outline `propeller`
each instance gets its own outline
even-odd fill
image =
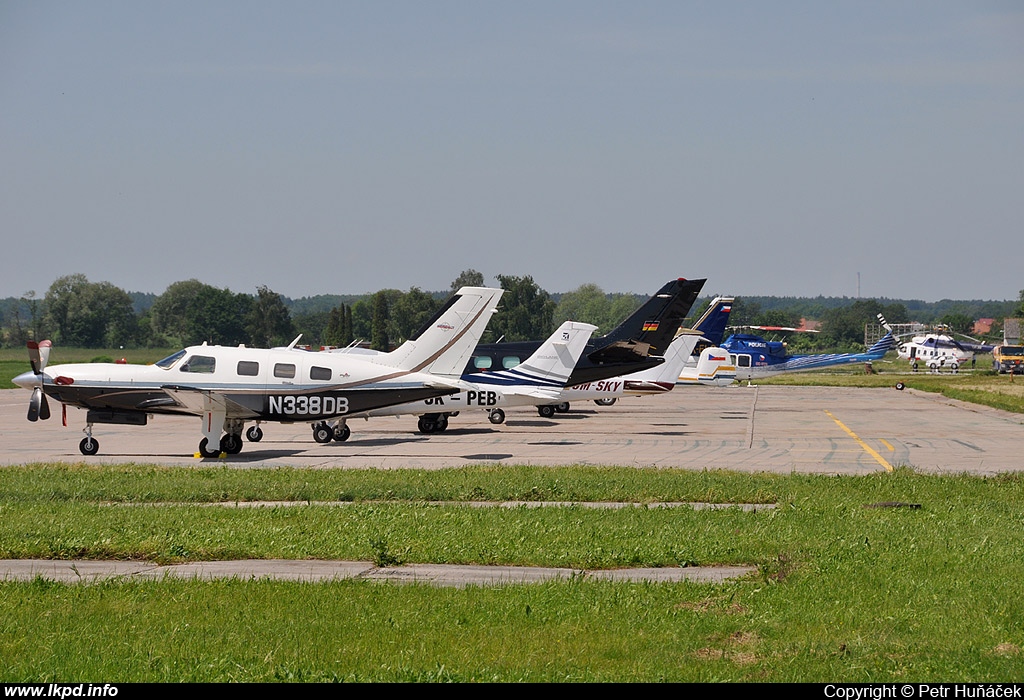
[[[34,422],[40,419],[45,420],[50,418],[50,411],[46,396],[42,389],[43,381],[43,371],[47,364],[52,343],[48,339],[37,342],[30,340],[27,344],[32,371],[36,376],[39,383],[33,388],[28,411],[28,420]]]

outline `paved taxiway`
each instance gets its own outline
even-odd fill
[[[245,468],[296,466],[324,468],[443,468],[477,464],[567,465],[576,464],[864,475],[905,465],[921,472],[991,474],[1024,470],[1024,450],[1020,449],[1024,417],[913,390],[735,385],[727,388],[681,387],[663,396],[625,397],[609,408],[589,402],[573,403],[570,412],[545,420],[532,408],[509,409],[504,425],[490,425],[482,409],[452,417],[447,431],[428,435],[417,433],[415,416],[351,420],[352,437],[345,443],[315,444],[308,424],[264,424],[265,439],[258,443],[245,442],[242,453],[217,460],[194,457],[201,436],[197,417],[154,416],[147,427],[96,425],[93,431],[101,446],[97,456],[85,457],[77,450],[86,412],[68,408],[68,427],[62,427],[59,405],[50,421],[27,422],[28,391],[0,390],[0,465],[55,461],[109,463],[141,462],[171,465],[224,464]]]
[[[597,465],[840,474],[865,474],[907,465],[921,472],[990,474],[1024,470],[1024,452],[1019,447],[1024,430],[1024,417],[911,390],[736,386],[725,388],[682,387],[664,396],[620,399],[613,407],[600,407],[588,402],[573,405],[570,412],[547,420],[528,408],[510,410],[505,425],[491,426],[482,410],[453,417],[445,433],[419,435],[414,416],[351,421],[352,437],[345,443],[316,444],[306,424],[267,424],[261,443],[246,443],[241,454],[219,459],[199,459],[193,454],[200,438],[198,418],[156,416],[147,427],[97,426],[93,435],[100,441],[100,454],[86,458],[77,451],[86,414],[69,408],[67,427],[62,427],[59,406],[50,421],[27,422],[28,393],[22,390],[0,390],[0,466],[36,462],[153,463],[168,465],[225,464],[245,468],[300,466],[323,468],[446,468],[472,464]],[[169,566],[132,562],[0,560],[0,580],[31,580],[37,576],[64,581],[89,581],[114,577],[152,578],[179,577],[206,579],[221,576],[313,581],[356,578],[456,586],[530,582],[575,576],[628,580],[713,582],[750,574],[751,567],[697,567],[588,572],[549,568],[413,565],[379,568],[368,562],[282,561],[200,562]]]

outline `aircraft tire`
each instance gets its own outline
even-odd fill
[[[435,420],[431,420],[421,416],[418,421],[418,428],[419,432],[426,434],[434,433],[437,429],[437,423]]]
[[[542,405],[538,407],[538,412],[541,417],[546,418],[552,418],[555,413],[555,407],[551,405]]]
[[[905,389],[905,384],[902,382],[897,382],[895,386],[896,389],[901,391]]]
[[[220,444],[220,448],[224,453],[232,455],[240,453],[243,446],[243,442],[240,435],[232,434],[228,433],[221,437]]]
[[[351,434],[351,429],[346,425],[342,426],[336,426],[333,433],[333,439],[339,442],[343,442],[348,440]]]
[[[555,410],[560,413],[565,413],[569,412],[570,408],[569,402],[562,402],[555,405]]]
[[[505,420],[505,414],[503,410],[499,409],[494,409],[488,413],[488,419],[490,423],[495,424],[502,424]]]
[[[99,442],[90,436],[82,439],[79,445],[80,452],[84,455],[89,456],[97,454],[99,449]]]
[[[204,458],[216,458],[220,456],[219,444],[217,449],[212,451],[208,449],[209,442],[207,438],[204,437],[200,442],[198,451]]]
[[[448,417],[442,416],[436,421],[437,431],[441,432],[445,431],[448,427]]]
[[[611,406],[616,402],[617,398],[601,398],[594,401],[596,405],[603,406]]]
[[[246,437],[249,441],[254,442],[258,442],[262,439],[264,434],[261,428],[257,426],[251,426],[246,432]]]
[[[313,437],[316,442],[322,444],[328,444],[333,438],[333,430],[326,423],[321,423],[314,426],[313,431]]]

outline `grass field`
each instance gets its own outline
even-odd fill
[[[387,563],[447,563],[601,568],[752,564],[759,573],[723,584],[606,582],[580,579],[460,589],[356,580],[322,583],[255,581],[112,581],[84,584],[0,582],[0,681],[5,682],[395,682],[825,682],[1009,682],[1024,676],[1024,538],[1024,476],[924,476],[904,468],[868,476],[778,475],[660,469],[497,466],[432,471],[385,470],[250,469],[91,464],[16,466],[0,470],[0,558],[98,558],[171,562],[244,558],[349,559]],[[941,376],[905,373],[900,365],[876,363],[874,375],[859,367],[826,373],[784,375],[758,383],[890,387],[898,380],[913,387],[1024,412],[1023,382],[984,371]],[[740,510],[536,508],[472,508],[458,503],[472,500],[769,503],[777,507],[752,513]],[[292,502],[296,505],[253,509],[211,505],[259,500]],[[29,363],[0,354],[0,371],[23,372]],[[55,357],[54,361],[89,361],[92,356]]]
[[[310,584],[262,581],[118,581],[93,584],[0,583],[0,659],[3,681],[536,681],[543,682],[1010,681],[1024,674],[1024,584],[1021,579],[1024,480],[1019,477],[921,476],[906,470],[863,477],[787,476],[670,470],[510,467],[415,471],[188,468],[38,465],[0,470],[0,557],[117,558],[163,561],[259,557],[373,559],[385,550],[400,561],[588,567],[756,564],[759,574],[723,584],[569,581],[460,589],[363,581]],[[772,502],[778,507],[766,511],[559,507],[490,509],[427,502],[478,499]],[[253,509],[210,507],[202,503],[263,500],[302,500],[310,505]],[[343,499],[346,506],[316,505],[321,499]]]

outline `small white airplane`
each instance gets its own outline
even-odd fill
[[[505,421],[504,409],[516,406],[537,406],[557,403],[592,334],[598,326],[567,320],[527,359],[514,367],[462,376],[466,389],[454,394],[371,410],[342,417],[334,427],[335,434],[344,435],[341,439],[347,439],[349,432],[348,420],[359,417],[419,415],[418,428],[423,434],[447,430],[448,418],[468,409],[482,409],[487,411],[489,421],[495,425]],[[486,378],[486,383],[474,381]]]
[[[67,405],[87,409],[86,436],[79,445],[82,454],[95,455],[100,447],[91,432],[94,424],[146,425],[150,414],[182,414],[200,416],[203,437],[199,445],[199,456],[212,457],[240,452],[245,422],[256,422],[245,434],[251,442],[262,439],[261,422],[310,422],[319,441],[331,420],[392,405],[449,395],[471,387],[459,379],[502,295],[502,289],[463,286],[416,335],[392,352],[369,356],[309,352],[295,347],[299,338],[286,348],[265,349],[200,345],[185,348],[152,365],[96,363],[47,366],[51,342],[28,343],[32,370],[14,378],[14,383],[32,391],[28,414],[29,421],[50,418],[47,396],[61,403],[65,426]]]
[[[613,378],[571,386],[564,389],[561,393],[564,401],[594,400],[599,405],[612,405],[621,396],[642,396],[665,393],[672,390],[677,384],[678,379],[685,363],[702,337],[699,331],[683,329],[673,340],[664,356],[666,361],[660,366]],[[540,413],[545,417],[550,417],[553,413],[547,415]],[[548,407],[539,406],[538,410]]]

